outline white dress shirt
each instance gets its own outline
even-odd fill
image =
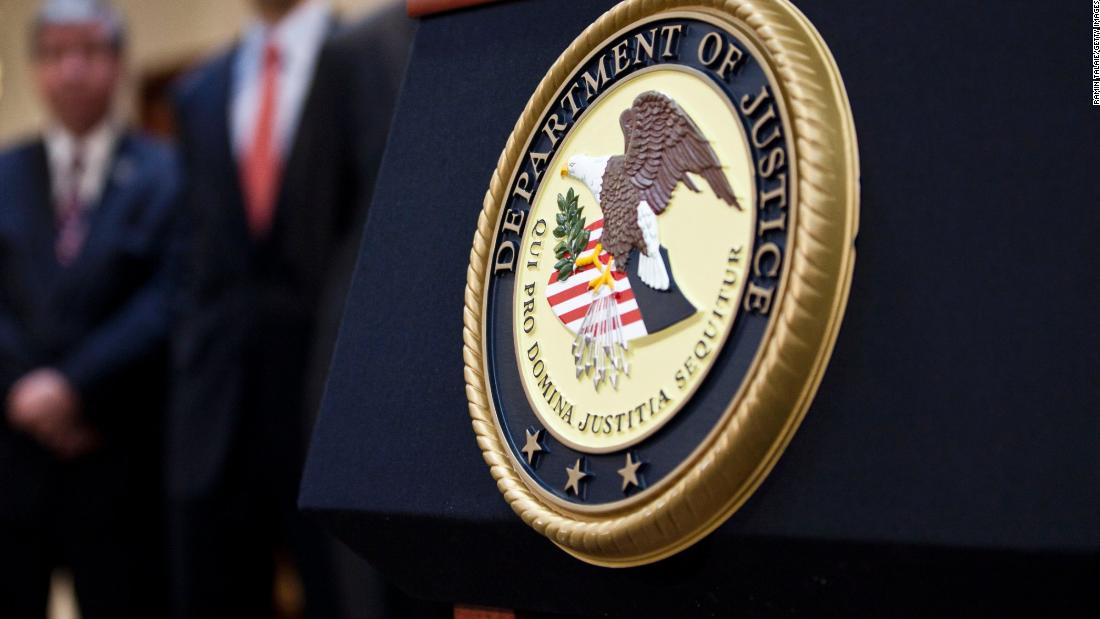
[[[112,120],[106,120],[84,137],[78,138],[58,125],[51,125],[43,132],[50,173],[52,197],[55,209],[63,208],[71,198],[74,185],[78,188],[78,194],[84,209],[91,209],[98,203],[107,181],[114,150],[120,131]],[[80,150],[81,170],[79,179],[73,179],[74,156]]]
[[[308,0],[294,9],[275,25],[268,25],[258,21],[249,27],[241,42],[235,62],[230,114],[231,135],[235,156],[240,159],[251,145],[259,110],[262,87],[264,49],[270,36],[280,51],[280,68],[276,101],[275,136],[280,155],[285,159],[292,145],[301,113],[313,79],[317,58],[329,28],[331,9],[326,0]]]

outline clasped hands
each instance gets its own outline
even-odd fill
[[[14,384],[8,394],[6,405],[7,420],[13,427],[30,435],[59,458],[67,460],[81,456],[95,449],[100,442],[100,435],[86,423],[81,413],[80,400],[76,391],[63,374],[51,368],[39,368],[25,375]]]

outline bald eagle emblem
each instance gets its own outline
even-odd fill
[[[693,314],[696,310],[678,290],[659,232],[659,216],[669,208],[673,193],[681,183],[696,194],[702,192],[690,174],[703,178],[717,198],[740,211],[741,207],[714,151],[692,118],[671,98],[657,91],[642,92],[619,118],[624,140],[624,154],[597,156],[578,154],[569,158],[561,173],[586,185],[604,218],[588,227],[574,205],[576,198],[571,189],[568,198],[559,197],[559,225],[554,234],[564,240],[558,244],[559,262],[547,293],[552,305],[565,293],[554,283],[567,281],[573,274],[588,270],[588,302],[583,316],[570,320],[555,307],[555,312],[575,334],[573,352],[578,377],[590,375],[596,388],[607,381],[617,388],[619,374],[629,375],[628,340],[657,331]],[[623,310],[623,299],[638,305]]]

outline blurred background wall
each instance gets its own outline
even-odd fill
[[[158,103],[172,79],[199,59],[233,40],[249,19],[249,0],[113,0],[127,17],[130,35],[130,77],[124,104],[129,114],[139,117],[147,124],[157,125]],[[38,0],[0,0],[0,145],[37,128],[41,121],[37,100],[27,73],[28,48],[27,27],[38,4]],[[344,19],[353,18],[395,0],[329,0]]]

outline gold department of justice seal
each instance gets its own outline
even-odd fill
[[[858,213],[858,154],[849,104],[833,59],[811,24],[786,0],[627,0],[606,13],[562,54],[532,96],[500,158],[479,218],[468,273],[464,318],[464,356],[469,408],[480,447],[505,498],[524,521],[581,560],[613,567],[654,562],[687,547],[724,522],[763,480],[794,433],[820,382],[844,311],[853,265]]]

